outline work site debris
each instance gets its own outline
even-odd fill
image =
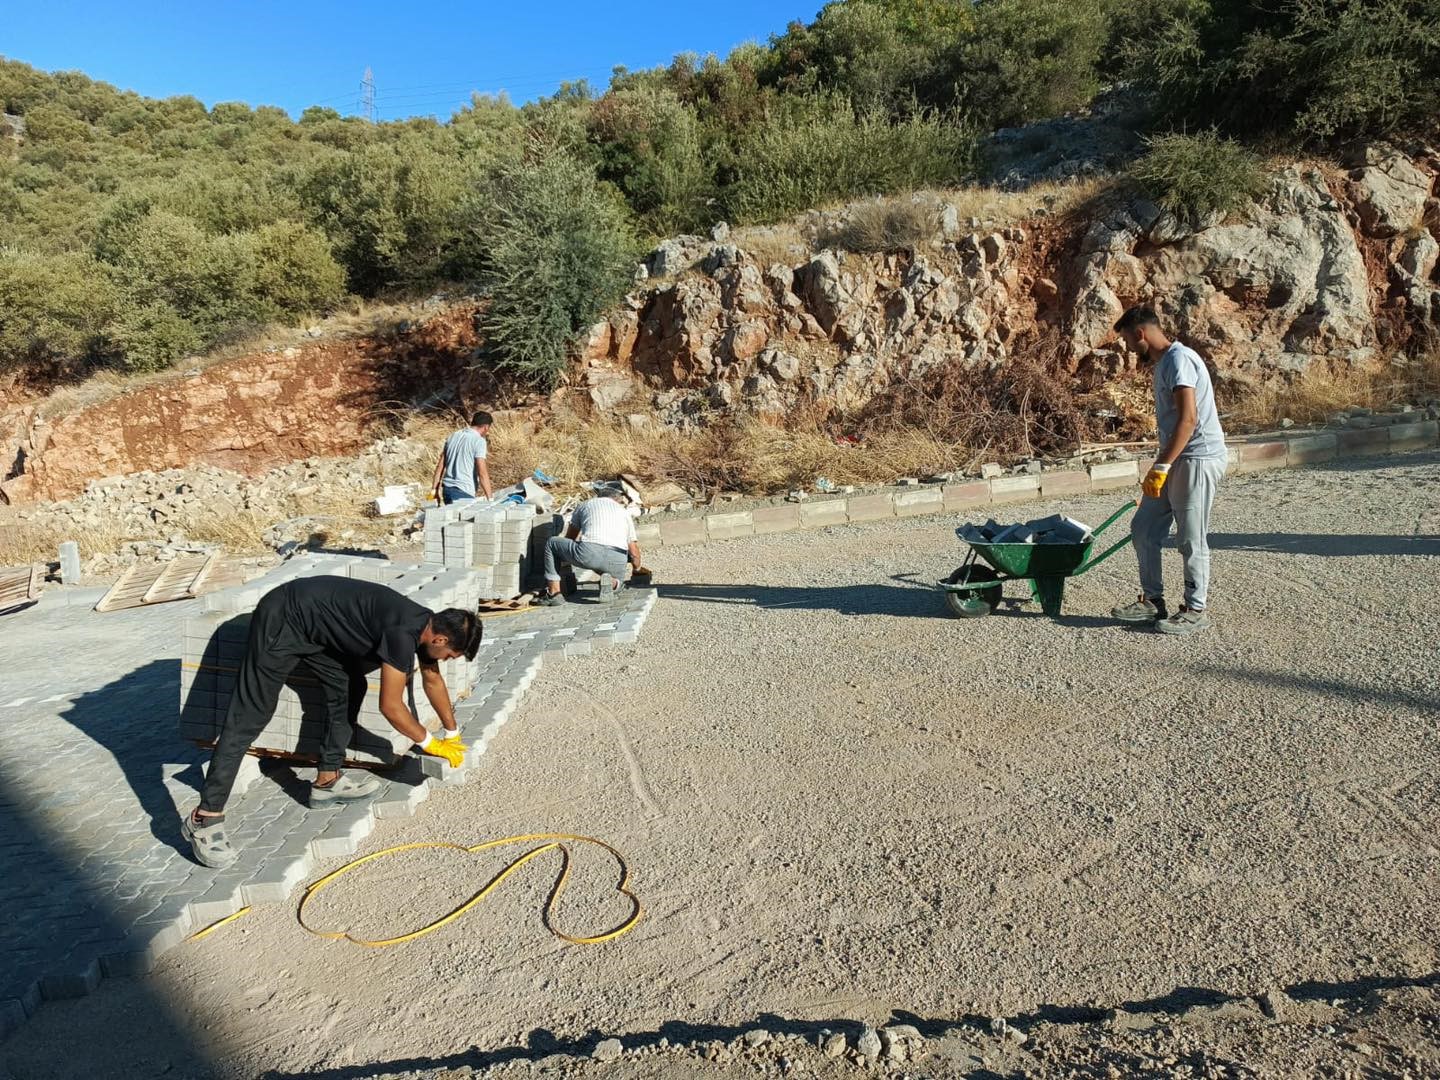
[[[413,509],[413,493],[417,485],[409,484],[386,485],[383,494],[374,500],[375,509],[378,516],[387,517],[407,512]]]
[[[0,569],[0,613],[28,605],[38,599],[40,592],[40,581],[39,568],[35,566],[26,566]]]
[[[974,544],[1073,544],[1090,542],[1094,533],[1091,527],[1072,518],[1057,514],[1021,523],[1001,525],[992,518],[983,525],[965,524],[956,531],[962,539]]]

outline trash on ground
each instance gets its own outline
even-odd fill
[[[383,494],[377,497],[374,501],[377,516],[388,517],[408,512],[414,509],[413,494],[415,485],[410,484],[402,485],[386,485]]]

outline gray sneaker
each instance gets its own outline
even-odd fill
[[[1183,607],[1173,616],[1156,622],[1155,629],[1161,633],[1173,635],[1189,635],[1210,626],[1210,621],[1206,610],[1196,611]]]
[[[1153,624],[1166,618],[1167,612],[1163,598],[1152,601],[1142,595],[1133,603],[1112,608],[1111,615],[1121,622],[1132,624]]]
[[[537,597],[534,601],[535,605],[548,607],[565,605],[568,602],[562,593],[551,594],[547,592]]]
[[[371,773],[362,773],[357,776],[343,771],[332,784],[326,787],[318,787],[312,782],[309,795],[309,805],[313,807],[356,800],[366,797],[378,789],[381,781]]]
[[[608,603],[618,599],[622,588],[622,581],[618,578],[607,573],[601,573],[599,583],[599,601]]]
[[[214,824],[201,826],[195,824],[192,814],[187,813],[182,824],[182,836],[190,842],[195,859],[205,866],[217,869],[223,869],[233,864],[238,857],[238,852],[231,844],[227,836],[228,826],[223,817]]]

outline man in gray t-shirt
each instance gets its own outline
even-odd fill
[[[446,504],[477,498],[481,490],[487,499],[493,498],[493,489],[488,470],[488,434],[493,422],[492,414],[482,411],[474,414],[469,427],[461,429],[448,437],[437,462],[432,483],[435,499]]]
[[[1114,608],[1111,613],[1123,622],[1152,624],[1164,634],[1188,634],[1210,625],[1207,609],[1210,562],[1208,528],[1213,501],[1227,464],[1227,452],[1208,371],[1199,355],[1183,344],[1171,341],[1161,330],[1155,311],[1137,306],[1125,312],[1114,327],[1128,345],[1154,365],[1153,380],[1159,442],[1157,457],[1142,483],[1143,498],[1132,522],[1132,537],[1137,556],[1142,592],[1136,602]],[[1185,576],[1184,605],[1171,616],[1165,606],[1161,549],[1174,524]]]

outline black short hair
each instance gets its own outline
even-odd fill
[[[1160,326],[1159,317],[1153,309],[1143,306],[1132,306],[1123,313],[1119,320],[1115,323],[1114,328],[1117,332],[1125,332],[1148,325]]]
[[[483,624],[476,613],[465,609],[449,608],[433,614],[430,621],[431,629],[435,634],[445,636],[453,649],[462,652],[467,660],[473,660],[481,643],[483,636]]]
[[[481,410],[475,413],[472,417],[470,421],[471,426],[478,427],[493,424],[493,417],[489,412]]]

